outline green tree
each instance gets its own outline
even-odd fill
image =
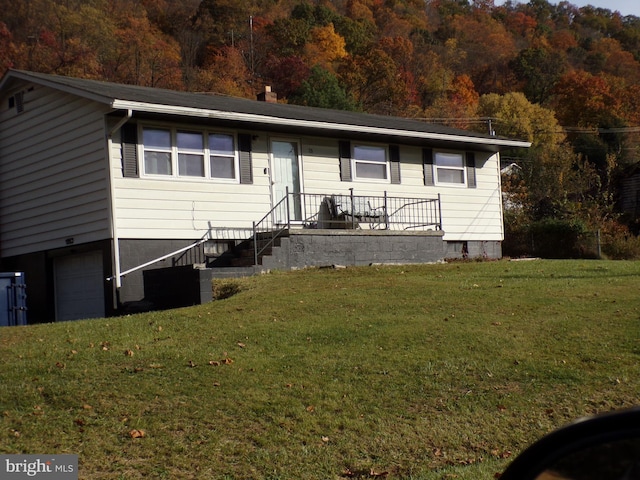
[[[567,64],[566,60],[561,52],[549,48],[541,47],[533,47],[527,49],[521,50],[515,59],[511,62],[511,66],[517,77],[523,84],[523,91],[530,101],[536,103],[545,103],[551,96],[555,85],[567,68]]]
[[[354,111],[358,109],[356,104],[340,84],[336,76],[319,66],[312,67],[310,78],[303,81],[299,89],[288,99],[292,103],[309,106],[342,110],[349,110]]]

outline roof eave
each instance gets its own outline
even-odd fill
[[[326,131],[348,131],[370,135],[379,135],[435,141],[458,142],[483,146],[489,146],[505,148],[527,148],[531,146],[530,142],[492,137],[480,137],[439,133],[413,130],[407,130],[369,126],[295,119],[247,113],[197,108],[137,102],[115,99],[111,106],[115,109],[129,109],[140,112],[224,120],[228,121],[286,127],[316,129]]]
[[[9,70],[0,82],[0,92],[12,81],[17,80],[34,83],[61,91],[65,93],[76,95],[90,100],[109,105],[113,103],[114,99],[111,97],[80,89],[70,86],[62,84],[58,82],[39,77],[35,77],[28,72],[17,70]]]

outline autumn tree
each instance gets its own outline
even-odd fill
[[[532,216],[544,206],[551,204],[556,211],[561,207],[568,192],[572,191],[571,174],[575,158],[572,154],[570,147],[566,142],[566,137],[556,119],[553,111],[532,103],[521,93],[516,92],[503,95],[489,94],[481,96],[479,100],[478,115],[493,119],[493,127],[497,135],[512,138],[518,138],[532,143],[532,147],[524,152],[505,152],[505,156],[513,156],[518,157],[517,163],[529,193],[525,206],[527,215]]]
[[[211,48],[206,56],[203,66],[197,72],[194,81],[194,88],[198,91],[210,92],[238,97],[253,98],[254,94],[253,88],[250,81],[251,77],[241,52],[236,48],[229,46],[217,48]]]
[[[304,48],[310,36],[311,28],[307,22],[301,19],[289,18],[281,18],[276,20],[265,28],[266,34],[270,37],[271,53],[283,57],[292,56],[302,56],[304,52]]]
[[[425,109],[425,116],[428,118],[437,118],[450,126],[460,128],[469,128],[470,124],[475,122],[479,100],[479,96],[475,89],[471,78],[467,75],[461,75],[453,79],[448,88],[445,95],[440,97],[429,107]]]
[[[249,5],[245,2],[236,0],[202,0],[193,20],[200,23],[202,29],[206,32],[207,44],[216,47],[227,45],[231,45],[235,39],[248,34],[250,11]]]
[[[489,16],[455,16],[452,21],[451,27],[453,31],[450,38],[455,39],[457,48],[465,52],[464,60],[460,64],[455,73],[460,74],[468,74],[473,80],[479,92],[484,93],[492,91],[504,91],[508,85],[508,64],[516,55],[517,51],[514,39],[506,30],[504,26]]]
[[[13,68],[16,50],[12,40],[12,34],[4,23],[0,22],[0,76],[9,68]]]
[[[339,35],[335,31],[333,24],[315,27],[309,32],[309,40],[305,45],[303,52],[304,57],[309,65],[318,65],[329,71],[333,70],[333,63],[346,57],[347,53],[345,49],[345,40]]]
[[[611,85],[602,76],[596,76],[584,71],[571,71],[564,75],[559,81],[554,91],[555,95],[555,106],[558,117],[564,125],[576,126],[588,128],[594,128],[607,125],[620,109],[621,99],[616,96],[612,90]]]
[[[391,45],[396,42],[392,39],[388,39],[380,42],[362,55],[350,56],[343,61],[339,69],[339,75],[348,92],[365,111],[382,114],[402,116],[416,97],[414,79],[411,73],[395,63],[394,59],[388,52]]]
[[[106,63],[108,69],[107,78],[113,81],[138,85],[176,89],[182,89],[181,59],[179,46],[175,40],[162,34],[159,29],[150,23],[146,16],[125,16],[119,18],[120,24],[115,33],[117,41],[117,50],[112,61]]]
[[[280,98],[288,98],[296,93],[300,89],[302,82],[308,79],[311,74],[311,69],[307,63],[299,56],[280,57],[278,56],[270,56],[264,65],[263,76],[266,82],[272,86]]]

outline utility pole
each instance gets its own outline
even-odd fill
[[[250,16],[249,20],[250,22],[250,66],[252,78],[253,80],[254,74],[254,48],[253,27],[253,16]]]

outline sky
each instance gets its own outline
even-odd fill
[[[619,11],[623,16],[628,15],[634,15],[640,18],[640,1],[636,0],[567,0],[572,4],[578,7],[583,7],[589,5],[596,7],[603,8],[613,11]],[[557,4],[561,0],[547,0],[552,4]],[[494,3],[498,5],[505,2],[496,0]],[[527,3],[527,0],[522,0],[517,3]]]

